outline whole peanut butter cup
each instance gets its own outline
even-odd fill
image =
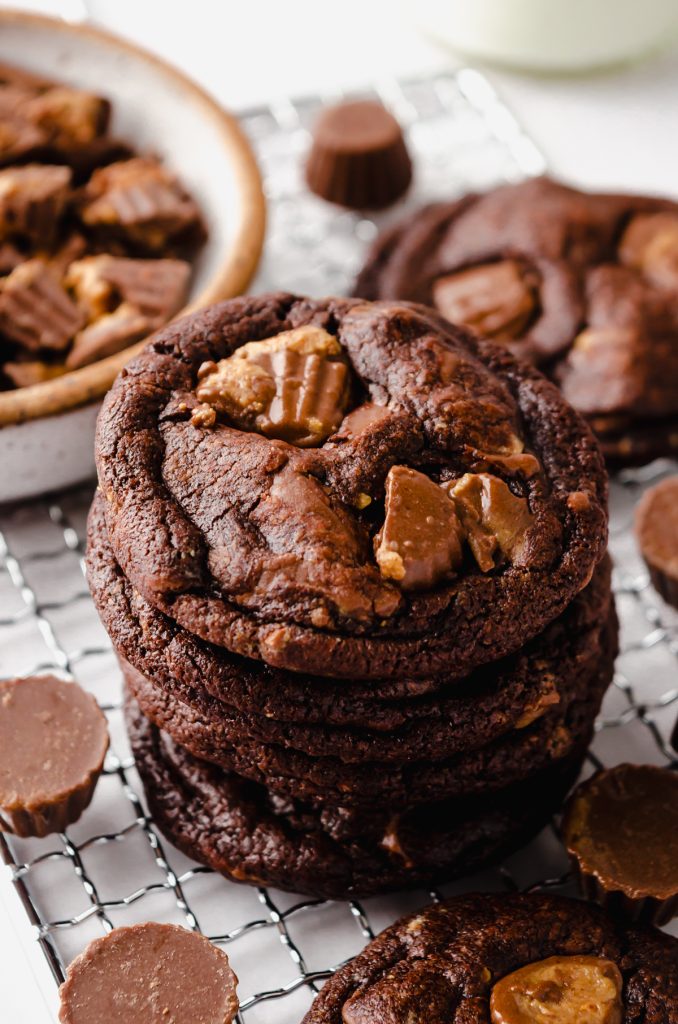
[[[376,209],[389,206],[402,196],[409,186],[412,176],[412,166],[400,126],[391,113],[380,103],[373,101],[352,101],[327,108],[321,115],[314,129],[312,146],[306,168],[306,178],[310,189],[324,199],[354,209]]]
[[[568,802],[563,822],[563,838],[584,894],[598,901],[610,911],[637,920],[663,925],[678,913],[678,774],[670,770],[650,765],[623,764],[601,772],[580,785]]]
[[[41,836],[61,831],[78,819],[91,800],[108,746],[107,720],[93,697],[76,684],[49,675],[0,681],[0,829],[22,836]]]
[[[230,966],[227,955],[202,935],[174,925],[150,922],[116,929],[104,937],[94,940],[69,966],[66,979],[60,990],[61,1004],[59,1018],[61,1024],[101,1024],[105,1021],[124,1021],[128,1024],[149,1024],[156,1021],[176,1024],[231,1024],[238,1010],[236,990],[238,980]]]

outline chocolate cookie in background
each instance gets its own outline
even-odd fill
[[[434,306],[446,317],[502,344],[542,366],[594,428],[611,463],[639,463],[678,451],[678,304],[678,205],[667,200],[646,197],[584,193],[542,178],[423,208],[386,232],[376,242],[356,283],[355,293],[368,299],[410,300]]]
[[[678,609],[678,474],[663,480],[646,491],[635,511],[635,529],[638,545],[649,572],[651,582],[655,589],[668,604]]]
[[[543,894],[474,894],[446,900],[400,920],[381,934],[328,981],[304,1019],[304,1024],[400,1024],[404,1021],[488,1024],[573,1024],[628,1024],[641,1020],[648,1024],[670,1024],[678,1018],[678,940],[653,929],[618,924],[593,905]]]
[[[441,880],[479,866],[527,840],[558,807],[583,758],[617,650],[606,550],[606,475],[592,434],[551,383],[505,350],[453,327],[431,310],[409,305],[271,295],[226,302],[164,330],[126,370],[105,401],[98,427],[97,454],[100,488],[90,513],[87,563],[92,595],[119,656],[128,688],[128,727],[147,797],[162,830],[186,853],[235,879],[339,898]]]

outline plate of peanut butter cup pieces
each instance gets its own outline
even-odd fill
[[[7,397],[21,396],[29,362],[72,369],[127,360],[100,403],[94,445],[98,488],[87,496],[85,572],[91,597],[108,639],[120,699],[102,710],[76,681],[35,674],[0,682],[0,827],[13,841],[81,830],[102,787],[117,774],[165,877],[96,907],[108,914],[170,889],[187,928],[141,916],[105,931],[59,967],[61,1024],[164,1021],[191,1024],[678,1024],[678,815],[677,730],[671,735],[678,584],[676,437],[678,406],[678,206],[666,199],[584,193],[542,176],[417,204],[418,154],[392,111],[371,97],[322,109],[296,169],[304,201],[355,219],[357,277],[333,297],[273,289],[203,302],[180,318],[177,282],[197,273],[213,230],[207,200],[168,172],[173,154],[93,157],[114,145],[98,96],[41,83],[19,71],[0,88],[18,90],[16,145],[26,145],[32,129],[62,133],[90,111],[87,157],[68,148],[58,163],[33,155],[0,171],[0,213],[15,192],[24,255],[0,284],[0,330],[14,330]],[[86,247],[62,270],[62,320],[10,317],[30,292],[55,302],[54,259],[77,236]],[[152,337],[97,361],[98,340],[140,310]],[[263,952],[273,928],[297,973],[262,977]],[[82,848],[125,840],[122,831],[82,837]],[[29,236],[37,223],[54,240],[48,257]],[[198,884],[211,887],[199,914],[191,901]],[[44,201],[27,202],[26,174]],[[200,920],[220,909],[211,934]],[[44,352],[47,322],[58,339]]]
[[[256,269],[263,240],[265,210],[258,168],[237,121],[178,71],[120,39],[97,29],[15,12],[0,13],[0,450],[5,468],[0,501],[11,501],[71,484],[92,475],[91,445],[96,412],[102,396],[136,345],[182,311],[240,292]]]

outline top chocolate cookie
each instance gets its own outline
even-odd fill
[[[514,651],[556,617],[589,579],[606,546],[606,479],[598,449],[587,427],[550,383],[499,346],[474,339],[429,310],[407,304],[335,299],[316,301],[280,294],[231,300],[169,326],[122,373],[104,402],[97,433],[97,464],[111,544],[121,568],[143,597],[195,634],[238,653],[293,670],[366,679],[404,673],[423,677],[442,670],[461,677],[478,665]]]
[[[678,205],[666,200],[635,196],[587,194],[544,179],[537,179],[422,209],[378,239],[357,282],[356,294],[372,299],[404,299],[436,306],[451,322],[463,324],[546,366],[573,405],[590,419],[605,442],[607,453],[626,460],[670,452],[678,443],[675,421],[678,403]]]

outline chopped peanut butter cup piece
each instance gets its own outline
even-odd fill
[[[11,167],[0,171],[0,240],[12,237],[26,238],[37,242],[42,246],[48,246],[55,234],[66,203],[71,180],[71,171],[67,167],[33,164],[22,167]]]
[[[66,151],[86,145],[106,132],[110,118],[111,106],[108,100],[82,90],[69,88],[65,86],[55,86],[30,100],[23,108],[23,112],[27,119],[45,132],[51,146]]]
[[[536,308],[535,293],[518,263],[513,260],[504,260],[497,263],[474,267],[456,272],[437,279],[433,285],[433,297],[436,308],[451,322],[472,328],[483,336],[510,339],[515,338],[523,332]]]
[[[121,303],[114,312],[101,316],[75,335],[73,346],[66,359],[66,368],[77,369],[121,351],[134,342],[142,339],[154,330],[154,324],[149,318],[134,306],[128,303]]]
[[[584,893],[602,904],[609,910],[643,922],[664,924],[678,913],[678,774],[671,770],[650,765],[623,764],[601,772],[580,785],[568,802],[563,822],[563,838]]]
[[[149,922],[116,929],[91,943],[69,966],[65,981],[61,987],[59,1021],[63,1024],[100,1024],[123,1020],[128,1024],[231,1024],[238,1011],[237,978],[230,966],[228,956],[204,936],[175,925]]]
[[[502,978],[492,989],[490,1007],[492,1024],[598,1024],[621,1024],[623,1018],[622,997],[623,978],[615,962],[605,958],[586,955],[554,956],[527,965]]]
[[[37,155],[37,151],[46,143],[45,134],[38,128],[27,121],[18,113],[6,111],[1,113],[0,126],[0,166],[4,166],[14,161]]]
[[[622,237],[619,247],[619,256],[622,263],[638,270],[653,284],[660,288],[678,288],[678,215],[667,211],[648,214],[639,214],[632,218]]]
[[[17,387],[25,387],[55,379],[66,372],[65,363],[49,363],[39,360],[25,360],[27,361],[7,362],[2,365],[1,372]]]
[[[0,682],[0,829],[22,836],[40,836],[62,831],[79,817],[91,801],[108,746],[107,722],[93,697],[76,684],[50,676],[13,679]]]
[[[2,283],[0,291],[0,331],[7,337],[29,351],[49,350],[60,351],[64,350],[73,336],[83,325],[85,318],[53,273],[41,259],[33,259],[16,267]]]
[[[528,532],[534,521],[526,499],[514,495],[504,481],[488,473],[466,474],[446,487],[453,500],[471,550],[480,570],[486,572],[495,567],[495,556],[498,550],[510,563],[520,566],[525,563],[528,553]]]
[[[205,363],[200,369],[196,395],[200,402],[227,417],[232,424],[243,429],[255,430],[268,437],[280,439],[300,447],[317,447],[339,427],[349,401],[350,381],[348,365],[338,340],[323,329],[309,325],[288,331],[264,340],[245,344],[219,363]],[[207,422],[203,410],[195,424]]]
[[[422,473],[404,466],[393,466],[389,472],[386,481],[385,516],[384,524],[375,539],[375,556],[382,575],[398,582],[404,590],[424,589],[434,585],[459,567],[462,559],[462,528],[456,513],[454,504],[442,488]]]
[[[171,243],[195,236],[196,240],[203,236],[204,230],[198,207],[173,175],[152,158],[139,157],[106,166],[95,171],[84,190],[84,199],[81,209],[81,217],[84,224],[99,231],[102,236],[123,237],[143,249],[153,252],[160,251]]]
[[[66,286],[72,289],[79,303],[86,310],[90,321],[112,311],[123,300],[136,307],[158,326],[166,322],[182,305],[186,297],[191,266],[183,260],[169,259],[131,259],[102,254],[77,260],[70,265],[65,280]]]

